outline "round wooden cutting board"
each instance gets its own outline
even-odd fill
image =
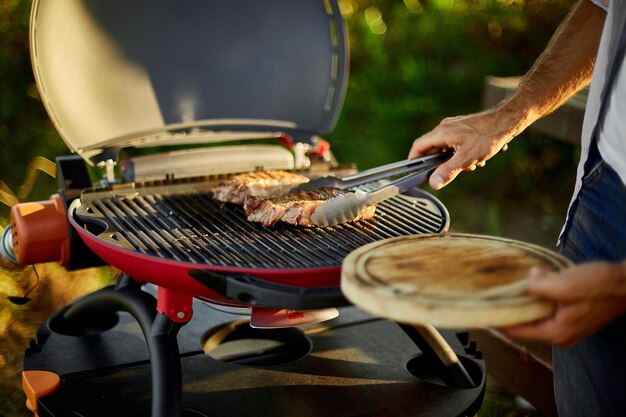
[[[361,308],[379,316],[406,323],[429,323],[437,327],[459,328],[494,327],[510,325],[526,322],[549,316],[554,309],[551,303],[533,298],[527,294],[526,277],[531,267],[536,266],[549,270],[556,271],[572,265],[568,260],[549,250],[523,242],[495,237],[465,234],[423,234],[389,239],[372,243],[355,250],[345,258],[342,268],[341,288],[348,299]]]

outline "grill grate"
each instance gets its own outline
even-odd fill
[[[268,228],[246,221],[242,207],[213,201],[210,193],[168,195],[150,194],[128,197],[113,197],[90,201],[86,208],[91,218],[96,217],[107,223],[107,231],[98,236],[116,244],[152,256],[191,263],[233,267],[256,268],[302,268],[331,267],[340,265],[347,254],[363,245],[383,239],[405,235],[441,232],[447,226],[447,215],[435,204],[423,197],[400,195],[379,204],[374,219],[324,228],[303,228],[285,225]]]

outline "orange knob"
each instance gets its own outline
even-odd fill
[[[31,410],[37,417],[38,405],[38,399],[55,391],[61,386],[61,380],[60,376],[50,371],[36,370],[28,370],[22,372],[22,386],[27,398],[26,404],[28,409]]]
[[[12,207],[11,212],[12,243],[15,257],[19,264],[24,265],[47,262],[56,261],[65,266],[69,261],[70,244],[69,239],[69,226],[64,202],[59,194],[55,194],[47,201],[21,203]]]

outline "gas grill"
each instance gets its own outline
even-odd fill
[[[210,192],[191,192],[195,187],[185,183],[178,187],[170,185],[165,193],[143,193],[134,188],[130,196],[111,197],[111,191],[86,193],[70,207],[70,221],[86,244],[101,257],[137,279],[172,289],[189,292],[199,297],[224,303],[244,302],[269,307],[294,308],[317,308],[333,306],[343,300],[338,287],[341,262],[349,252],[367,243],[392,237],[418,233],[440,232],[448,227],[446,210],[437,200],[418,190],[384,202],[378,207],[375,220],[340,225],[329,228],[296,228],[288,225],[269,228],[248,222],[240,206],[220,203],[213,200]],[[219,280],[219,273],[230,274],[229,283],[248,283],[241,294],[227,297],[222,289],[226,284]],[[284,285],[306,287],[335,287],[322,292],[314,289],[291,292]],[[213,286],[201,277],[212,270]],[[200,184],[210,189],[214,182],[206,181]],[[258,279],[264,280],[264,286],[257,287]],[[281,295],[278,301],[274,299],[277,292]],[[377,186],[370,183],[365,189]]]
[[[445,331],[443,336],[457,354],[471,381],[465,386],[450,380],[426,341],[408,327],[372,317],[350,306],[338,288],[342,261],[348,253],[368,243],[398,236],[446,232],[450,222],[445,206],[430,194],[416,188],[379,204],[374,219],[328,227],[301,228],[285,225],[268,228],[247,222],[241,207],[212,200],[211,189],[228,174],[259,169],[288,169],[311,177],[353,171],[351,165],[339,165],[322,136],[332,130],[339,113],[347,81],[348,47],[337,1],[252,0],[191,2],[70,0],[62,2],[34,1],[31,22],[31,49],[36,80],[50,117],[68,146],[79,155],[57,158],[59,192],[47,202],[25,203],[12,209],[12,222],[2,238],[6,254],[22,264],[57,261],[70,270],[109,263],[123,272],[119,282],[73,302],[46,322],[25,354],[23,379],[29,407],[39,416],[76,415],[86,416],[107,415],[197,416],[212,415],[346,415],[453,416],[474,413],[480,405],[485,385],[485,369],[479,353],[463,331]],[[339,318],[298,328],[251,329],[245,317],[259,313],[297,318],[329,308],[340,308]],[[103,179],[94,186],[85,162],[104,169]],[[180,145],[184,149],[133,156],[133,151]],[[382,184],[370,182],[361,189],[375,189]],[[335,405],[337,392],[348,402]],[[269,339],[271,347],[258,347]]]

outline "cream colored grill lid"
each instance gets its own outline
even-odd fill
[[[225,134],[269,137],[284,133],[305,137],[330,131],[334,126],[343,100],[348,56],[343,23],[335,0],[303,1],[281,0],[186,0],[74,0],[48,1],[34,0],[31,18],[31,56],[37,85],[51,119],[68,147],[92,162],[110,158],[117,148],[132,146],[153,146],[162,143],[179,144],[216,141]]]

